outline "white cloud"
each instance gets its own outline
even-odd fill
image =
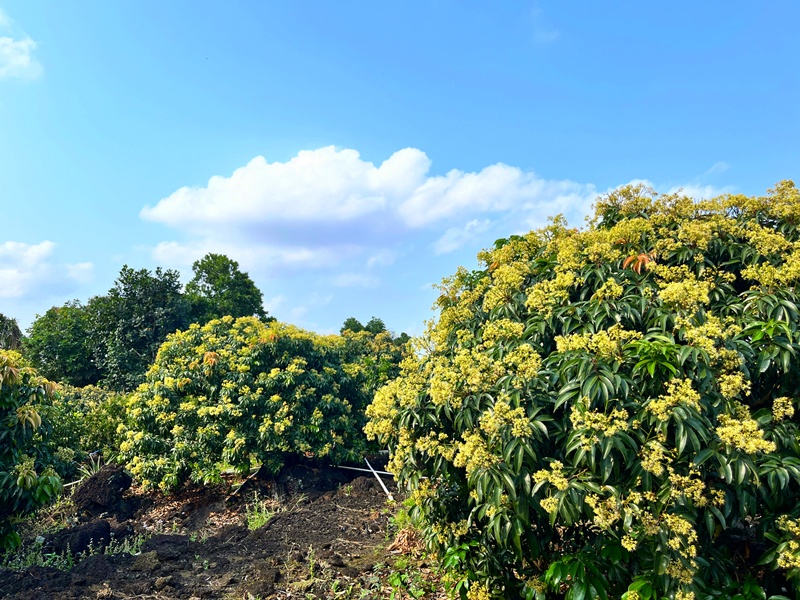
[[[471,240],[475,236],[488,230],[492,221],[475,219],[470,221],[464,226],[460,228],[449,228],[440,239],[435,242],[434,247],[435,254],[444,254],[452,252]]]
[[[0,79],[9,79],[13,78],[30,79],[37,78],[42,72],[42,67],[33,55],[37,45],[35,41],[27,36],[16,38],[6,35],[0,37]],[[0,30],[10,30],[13,21],[0,9]]]
[[[379,277],[369,274],[353,272],[347,272],[334,277],[332,282],[335,287],[377,287],[380,283]]]
[[[264,309],[269,313],[273,313],[281,307],[286,303],[287,299],[284,295],[279,295],[274,296],[268,299],[264,300],[263,305]]]
[[[726,193],[730,193],[733,189],[731,186],[719,187],[710,185],[694,184],[679,186],[673,186],[666,193],[671,194],[680,193],[691,198],[698,199],[710,199]]]
[[[710,175],[724,172],[730,169],[730,165],[724,161],[717,161],[706,171],[704,175]]]
[[[51,257],[56,244],[51,241],[44,241],[38,244],[28,244],[20,242],[6,241],[0,245],[0,297],[11,298],[41,298],[66,293],[91,280],[93,273],[93,263],[64,264],[53,261]]]
[[[361,255],[368,269],[390,265],[396,258],[398,243],[415,238],[414,230],[427,229],[445,238],[439,243],[440,252],[451,251],[462,241],[451,229],[480,217],[497,216],[500,220],[514,214],[515,223],[542,222],[547,215],[572,211],[590,202],[596,193],[594,186],[567,181],[546,180],[532,172],[499,163],[475,172],[452,170],[444,175],[430,175],[431,161],[423,151],[413,148],[400,149],[379,165],[363,160],[356,150],[331,147],[303,151],[286,162],[269,162],[260,155],[228,176],[214,176],[203,187],[183,187],[153,205],[142,208],[141,218],[169,225],[188,237],[185,241],[164,241],[153,250],[154,257],[163,264],[187,265],[210,251],[226,254],[251,270],[327,268]]]
[[[368,258],[367,263],[367,267],[371,269],[378,266],[388,266],[394,263],[397,257],[396,253],[390,250],[382,249]]]
[[[582,201],[587,197],[595,197],[595,187],[572,182],[542,179],[532,172],[525,172],[518,168],[499,163],[487,167],[478,172],[467,173],[457,170],[452,170],[444,176],[429,177],[398,209],[400,216],[412,226],[418,227],[459,215],[491,212],[527,212],[562,207],[576,200]]]
[[[263,156],[258,156],[228,177],[215,176],[210,179],[206,187],[183,187],[151,208],[147,206],[140,212],[143,218],[176,226],[204,231],[214,224],[240,223],[244,221],[271,224],[298,221],[309,222],[342,222],[385,210],[395,199],[407,196],[428,170],[430,162],[425,154],[415,149],[401,149],[378,167],[361,159],[357,151],[349,149],[338,150],[332,146],[310,151],[302,151],[286,163],[269,163]]]

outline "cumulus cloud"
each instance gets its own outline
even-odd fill
[[[541,222],[547,214],[572,211],[590,201],[596,194],[594,186],[572,182],[543,179],[534,173],[500,163],[472,172],[452,170],[442,175],[430,175],[432,162],[422,150],[404,147],[378,165],[363,159],[356,150],[331,147],[302,151],[286,162],[270,162],[260,155],[228,176],[213,176],[205,186],[183,187],[153,205],[144,206],[140,214],[143,219],[166,224],[187,237],[186,241],[164,241],[155,248],[154,257],[163,263],[188,264],[210,251],[228,254],[250,269],[330,267],[360,255],[370,270],[393,264],[399,244],[416,236],[415,230],[431,231],[436,235],[435,252],[450,252],[463,243],[466,235],[480,233],[476,223],[468,231],[456,232],[468,221],[485,222],[493,215],[502,220],[513,214],[516,223]]]
[[[255,157],[245,166],[238,169],[229,177],[214,176],[205,187],[183,187],[152,207],[147,206],[140,212],[143,218],[183,228],[205,231],[212,225],[249,222],[283,224],[299,221],[305,222],[338,223],[355,219],[372,213],[384,211],[398,200],[408,196],[422,179],[431,165],[424,152],[409,148],[398,151],[378,167],[361,159],[357,151],[350,149],[338,150],[333,146],[311,151],[302,151],[290,161],[270,163],[262,156]]]
[[[479,220],[475,219],[470,221],[464,226],[460,228],[449,228],[440,239],[435,242],[434,247],[435,254],[446,254],[454,251],[475,237],[476,235],[487,231],[491,223],[489,220]]]
[[[44,241],[38,244],[28,244],[20,242],[6,241],[0,245],[0,297],[9,298],[38,298],[67,293],[92,279],[93,271],[93,263],[62,264],[51,259],[56,244],[51,241]]]
[[[14,78],[31,79],[40,75],[43,70],[40,64],[33,55],[37,45],[35,41],[26,36],[18,38],[2,35],[0,39],[0,79],[9,79]],[[0,30],[7,31],[12,26],[12,21],[0,9]]]
[[[732,186],[719,187],[710,185],[694,184],[687,184],[689,185],[675,186],[668,189],[667,194],[680,193],[695,199],[710,199],[733,191]]]

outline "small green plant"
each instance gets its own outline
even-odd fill
[[[17,548],[6,551],[0,562],[0,568],[12,571],[23,571],[32,566],[45,567],[50,567],[65,571],[70,570],[76,562],[76,557],[68,550],[61,554],[45,552],[43,548],[44,538],[39,535],[33,542],[20,544]]]
[[[246,515],[247,525],[249,530],[256,530],[268,523],[280,509],[280,505],[276,502],[265,498],[260,498],[258,494],[256,493],[252,502],[246,505]]]
[[[315,577],[315,573],[316,560],[313,545],[310,545],[308,551],[307,560],[308,558],[308,565],[309,577],[312,581]]]
[[[103,458],[100,454],[90,454],[88,457],[88,462],[82,463],[78,466],[78,471],[79,481],[83,481],[96,474],[102,469],[104,463]]]
[[[143,534],[138,534],[119,540],[114,537],[113,534],[109,543],[103,550],[103,554],[110,555],[128,554],[135,555],[139,553],[143,544],[151,536]]]

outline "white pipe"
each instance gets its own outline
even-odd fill
[[[372,467],[367,458],[365,456],[365,461],[370,470],[378,481],[381,486],[383,490],[387,495],[390,501],[394,502],[394,498],[387,488],[384,483],[381,479],[378,474]]]

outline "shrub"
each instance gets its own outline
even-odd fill
[[[38,376],[34,370],[24,365],[20,354],[14,351],[0,351],[0,549],[16,547],[21,541],[13,526],[14,520],[30,513],[56,496],[61,491],[61,481],[49,464],[50,460],[46,447],[40,441],[46,437],[48,425],[32,405],[53,394],[54,385]]]
[[[226,465],[244,473],[257,461],[273,472],[280,469],[287,453],[338,461],[357,456],[366,443],[361,430],[365,421],[364,410],[368,399],[358,381],[346,374],[342,366],[343,342],[338,336],[323,337],[277,322],[266,324],[252,317],[239,318],[226,317],[171,335],[160,348],[154,365],[148,371],[146,381],[128,401],[121,457],[144,486],[170,491],[188,479],[198,482],[218,481]]]
[[[390,468],[415,499],[412,515],[421,522],[427,541],[447,565],[462,572],[461,588],[468,597],[698,599],[747,589],[779,594],[795,587],[800,569],[800,453],[796,407],[800,378],[800,336],[797,287],[800,276],[800,195],[792,182],[782,182],[765,197],[726,196],[697,202],[680,194],[660,196],[641,186],[624,187],[598,200],[595,217],[584,230],[571,229],[558,217],[545,229],[500,241],[479,256],[485,268],[470,272],[462,268],[442,285],[439,319],[417,344],[417,353],[403,362],[401,376],[380,390],[369,408],[368,434],[390,444]]]
[[[125,396],[96,386],[88,386],[81,388],[60,384],[54,394],[45,398],[35,405],[36,411],[51,425],[47,437],[42,440],[52,458],[54,468],[63,479],[74,476],[78,470],[78,463],[86,461],[89,454],[98,452],[107,458],[114,458],[118,451],[120,440],[118,429],[122,422],[125,406]]]

